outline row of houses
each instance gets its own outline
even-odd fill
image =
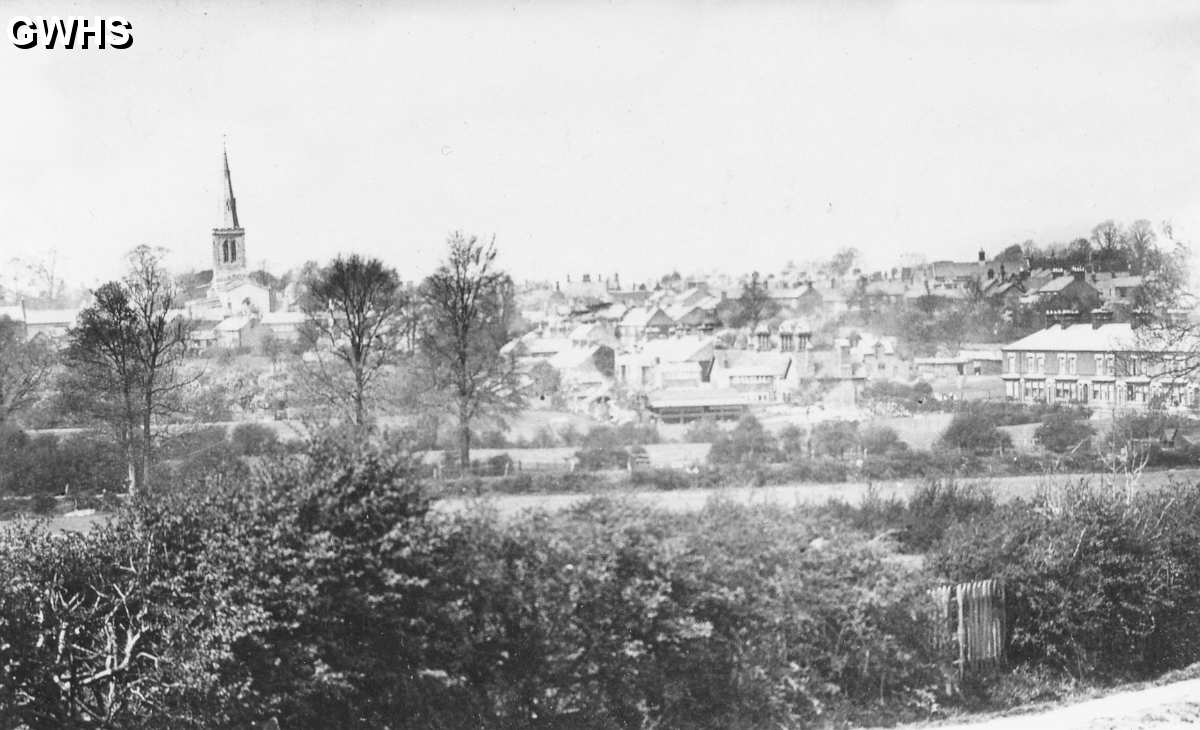
[[[1170,407],[1200,408],[1200,384],[1194,371],[1200,363],[1200,341],[1190,336],[1164,338],[1153,330],[1136,328],[1129,323],[1103,322],[1063,322],[1034,333],[1002,348],[1002,377],[1008,399],[1031,403],[1074,403],[1103,408],[1144,407],[1156,400]]]
[[[296,341],[305,318],[302,312],[247,312],[222,317],[210,316],[205,319],[189,316],[188,310],[181,309],[171,312],[173,316],[185,317],[191,320],[192,326],[189,335],[189,351],[196,353],[214,347],[237,349],[257,347],[268,334],[284,341]],[[0,305],[0,318],[7,318],[22,326],[26,339],[44,338],[56,345],[64,344],[69,330],[76,325],[77,319],[85,305],[70,308],[38,309],[19,305]]]

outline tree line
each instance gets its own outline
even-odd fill
[[[297,364],[297,376],[310,395],[323,404],[326,417],[364,429],[375,423],[384,404],[408,406],[411,410],[456,420],[460,459],[469,464],[473,423],[482,417],[511,415],[524,404],[524,386],[514,358],[500,351],[509,338],[515,310],[513,279],[498,265],[496,244],[457,232],[448,237],[446,258],[418,287],[405,287],[397,270],[379,260],[354,254],[338,256],[325,265],[307,265],[300,283],[299,307],[306,316],[298,337],[307,354]],[[98,287],[66,337],[66,345],[59,353],[42,337],[27,339],[19,324],[0,318],[0,429],[49,389],[54,405],[92,426],[107,430],[127,461],[129,490],[147,492],[161,424],[166,417],[183,409],[182,393],[199,377],[184,365],[196,324],[182,312],[183,292],[163,264],[165,249],[141,245],[128,254],[126,275]]]

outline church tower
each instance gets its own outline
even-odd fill
[[[247,272],[247,260],[245,246],[245,232],[240,224],[232,184],[227,152],[223,149],[223,167],[224,211],[223,226],[212,230],[213,281],[243,278]]]

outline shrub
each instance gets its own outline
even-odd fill
[[[1044,415],[1041,424],[1034,433],[1034,441],[1044,448],[1057,453],[1080,451],[1086,452],[1090,450],[1091,439],[1096,431],[1087,420],[1081,419],[1078,414],[1066,411],[1058,411]]]
[[[751,415],[745,415],[728,434],[724,434],[713,442],[708,458],[711,464],[723,464],[746,463],[750,464],[775,462],[781,458],[775,437],[763,427],[759,421]]]
[[[991,417],[983,411],[966,410],[956,413],[951,422],[935,444],[939,449],[952,449],[968,453],[989,453],[998,449],[1011,448],[1011,437],[1006,433],[999,430]]]
[[[843,420],[829,420],[820,423],[813,427],[811,438],[812,451],[814,455],[844,458],[847,453],[855,451],[859,445],[858,422]]]
[[[1194,661],[1200,624],[1200,542],[1200,488],[1194,485],[1129,495],[1083,483],[1031,501],[1001,506],[985,517],[953,525],[929,557],[931,568],[952,581],[999,577],[1007,582],[1011,606],[1012,657],[1019,662],[1042,664],[1067,671],[1076,677],[1123,678],[1140,677]]]
[[[244,456],[259,456],[273,452],[279,445],[278,436],[274,429],[257,423],[242,423],[235,426],[230,435],[230,440],[235,451]]]
[[[713,418],[703,418],[690,424],[683,436],[684,441],[690,443],[713,443],[725,435],[723,430]]]
[[[901,441],[896,431],[891,427],[880,425],[869,425],[860,432],[859,443],[866,454],[886,454],[907,449],[907,444]]]

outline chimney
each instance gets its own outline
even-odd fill
[[[1111,310],[1107,310],[1098,308],[1091,311],[1091,323],[1093,329],[1097,329],[1104,324],[1112,322],[1114,314]]]
[[[1072,270],[1072,275],[1075,282],[1081,282],[1085,280],[1085,270],[1081,267],[1074,267]]]
[[[986,255],[985,250],[981,248],[978,253],[978,260],[981,264],[986,262]]]

